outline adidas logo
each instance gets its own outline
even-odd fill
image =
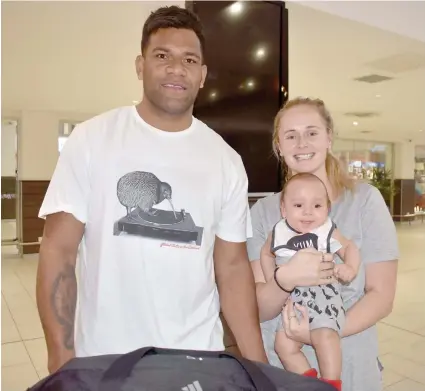
[[[197,381],[195,381],[192,383],[180,389],[183,391],[203,391],[203,390],[199,382]]]

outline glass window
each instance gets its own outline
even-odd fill
[[[415,211],[425,211],[425,145],[419,145],[415,147],[415,170],[414,174],[415,180]]]
[[[333,153],[352,176],[361,179],[367,179],[371,180],[373,176],[373,169],[378,168],[392,171],[393,165],[393,144],[391,143],[375,142],[362,140],[336,139],[333,146]]]

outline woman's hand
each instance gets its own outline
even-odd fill
[[[292,300],[289,298],[285,305],[282,313],[286,335],[291,339],[302,344],[311,345],[310,331],[309,322],[308,309],[305,307],[296,303],[294,304]],[[298,312],[299,316],[296,315],[295,308]]]
[[[278,271],[276,276],[279,284],[287,290],[291,290],[298,286],[314,286],[330,284],[336,282],[334,274],[334,268],[333,255],[331,254],[320,252],[312,248],[299,250],[287,264],[281,266]]]

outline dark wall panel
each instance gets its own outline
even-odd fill
[[[22,197],[22,243],[28,243],[37,242],[39,237],[43,236],[44,221],[38,218],[38,214],[50,181],[21,181]],[[30,245],[28,246],[23,246],[23,254],[37,253],[39,250],[39,245]]]
[[[393,212],[395,221],[399,221],[400,219],[399,215],[403,216],[409,213],[414,213],[415,201],[415,179],[395,179],[394,184],[398,192],[394,197]]]
[[[276,158],[272,154],[272,136],[274,117],[287,98],[288,94],[288,17],[284,2],[274,1],[251,1],[239,2],[240,12],[234,12],[235,2],[223,1],[186,1],[186,7],[193,10],[202,21],[206,40],[205,61],[208,68],[208,75],[204,88],[200,90],[194,109],[194,115],[221,135],[227,143],[241,155],[248,175],[250,193],[276,192],[280,190],[281,178],[280,168]]]

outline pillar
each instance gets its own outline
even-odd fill
[[[394,144],[394,183],[398,193],[394,196],[393,213],[395,221],[399,221],[402,219],[398,216],[405,216],[403,215],[414,213],[415,201],[415,182],[414,178],[415,160],[415,145],[410,142],[402,142]]]
[[[58,144],[59,122],[55,113],[39,111],[22,111],[19,119],[18,132],[18,171],[20,211],[19,215],[18,238],[22,244],[20,250],[22,254],[37,253],[39,249],[39,242],[43,233],[44,221],[38,218],[38,213],[56,164],[58,156]]]

